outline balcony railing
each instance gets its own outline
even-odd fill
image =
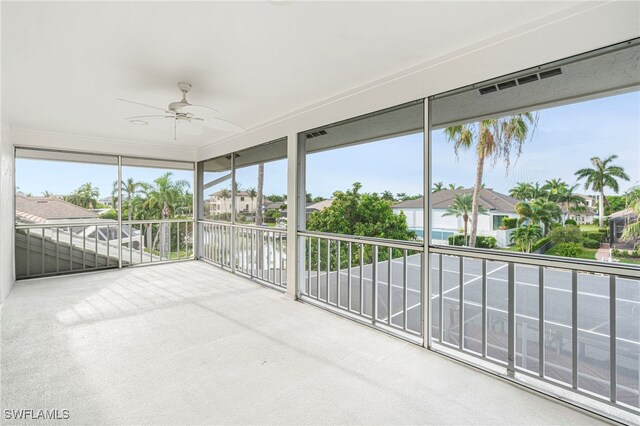
[[[633,413],[640,413],[639,377],[640,373],[640,271],[592,263],[566,262],[533,257],[502,256],[470,250],[439,247],[432,247],[430,251],[431,340],[435,348],[451,353],[460,352],[505,368],[506,373],[515,377],[528,376]]]
[[[414,341],[421,341],[422,333],[422,263],[423,249],[421,244],[417,243],[312,232],[297,232],[304,246],[304,280],[301,284],[301,298],[306,301],[319,304],[393,334]]]
[[[161,262],[193,258],[193,220],[161,220],[156,221],[134,221],[122,224],[122,229],[117,223],[106,221],[84,222],[71,222],[51,224],[16,224],[15,248],[16,252],[16,278],[20,279],[55,275],[65,273],[106,269],[154,262]]]
[[[201,258],[224,268],[281,289],[286,289],[286,272],[287,268],[286,249],[287,240],[285,229],[274,228],[251,225],[246,225],[209,221],[200,221],[199,223],[202,240]]]

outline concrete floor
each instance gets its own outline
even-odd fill
[[[48,409],[69,410],[70,419],[63,424],[191,424],[195,423],[294,424],[594,424],[598,420],[400,340],[313,307],[290,301],[282,294],[200,262],[178,263],[16,283],[2,310],[2,410],[4,423],[6,409]]]

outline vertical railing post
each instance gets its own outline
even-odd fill
[[[373,246],[372,279],[372,323],[375,325],[377,317],[377,310],[378,304],[377,297],[378,275],[378,246],[374,244]]]
[[[610,366],[610,399],[614,404],[617,400],[617,357],[616,338],[617,334],[616,325],[616,276],[612,274],[609,278],[609,318],[610,348],[609,352]]]
[[[482,323],[482,346],[481,351],[484,358],[487,354],[487,263],[486,259],[482,259],[482,293],[481,297]]]
[[[538,308],[539,324],[539,338],[538,342],[539,348],[538,347],[539,364],[538,368],[540,377],[544,377],[545,353],[545,330],[544,309],[545,305],[544,288],[544,266],[538,266],[538,282],[539,286],[538,290],[539,304]]]
[[[463,351],[464,345],[464,288],[464,257],[460,256],[459,259],[459,316],[458,320],[459,322],[459,349]]]
[[[515,296],[515,269],[514,265],[511,261],[508,265],[508,340],[508,344],[507,346],[508,350],[507,357],[508,363],[507,370],[507,374],[511,376],[515,376]]]
[[[578,301],[578,294],[577,290],[578,284],[577,270],[573,270],[572,274],[571,306],[572,320],[572,387],[577,390],[578,386],[578,313],[577,309]]]
[[[118,231],[118,268],[122,269],[122,156],[118,156],[118,194],[117,209]]]
[[[231,222],[232,226],[229,227],[229,249],[230,251],[229,256],[230,268],[232,273],[236,273],[236,255],[235,251],[236,247],[235,235],[236,213],[236,199],[237,195],[236,182],[235,157],[235,153],[231,155],[230,165],[231,167]],[[260,199],[257,206],[261,206],[261,201]]]

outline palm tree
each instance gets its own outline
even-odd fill
[[[530,253],[532,248],[533,244],[542,237],[542,230],[540,226],[535,224],[531,224],[527,225],[523,225],[515,229],[510,236],[511,242],[517,243],[523,252]]]
[[[509,192],[510,196],[521,201],[531,200],[534,189],[533,184],[529,183],[518,182],[516,186],[512,188]]]
[[[432,193],[435,193],[443,190],[444,188],[444,183],[442,182],[436,182],[433,187],[432,189]]]
[[[448,186],[448,189],[451,190],[458,190],[463,188],[463,186],[459,186],[454,183],[450,183]]]
[[[53,195],[54,194],[47,190],[46,190],[42,192],[43,197],[52,197]]]
[[[551,201],[559,202],[559,199],[562,193],[568,189],[568,183],[563,182],[561,178],[555,178],[553,179],[547,180],[541,189],[547,193],[547,198]]]
[[[253,187],[247,189],[248,196],[249,196],[251,200],[251,204],[253,207],[253,202],[254,200],[257,196],[257,192],[255,188]]]
[[[553,220],[561,220],[562,215],[562,211],[558,205],[554,202],[549,201],[544,198],[537,198],[529,202],[523,201],[516,204],[515,211],[520,216],[519,223],[522,223],[528,219],[534,224],[540,225],[541,223],[545,225],[545,234],[548,230],[550,225]]]
[[[640,189],[634,189],[626,193],[627,199],[627,203],[629,207],[634,213],[636,218],[635,222],[627,225],[624,230],[621,237],[623,240],[628,241],[633,239],[640,238]]]
[[[599,192],[599,227],[603,229],[604,215],[604,204],[606,201],[604,193],[605,188],[610,188],[617,194],[619,190],[619,186],[616,178],[620,179],[629,180],[629,176],[625,173],[624,168],[609,164],[619,156],[611,155],[603,160],[598,157],[592,157],[591,162],[594,168],[584,168],[574,172],[578,180],[585,179],[584,189],[591,189]]]
[[[176,207],[185,193],[185,189],[190,186],[187,180],[181,180],[173,181],[171,172],[167,172],[156,179],[147,199],[144,204],[147,207],[153,209],[160,209],[162,220],[168,220],[173,214]],[[160,250],[161,256],[168,256],[170,252],[170,246],[171,240],[169,223],[161,223],[159,235],[160,241]]]
[[[557,198],[557,202],[566,204],[568,214],[569,213],[577,214],[580,213],[586,213],[588,209],[585,207],[586,201],[583,197],[574,193],[575,189],[580,185],[576,184],[570,187],[568,185],[558,194]]]
[[[97,204],[97,200],[99,196],[99,188],[93,187],[91,183],[87,182],[81,186],[72,193],[64,197],[64,200],[71,203],[87,209],[95,208]]]
[[[128,178],[127,180],[122,182],[123,201],[126,200],[127,206],[127,212],[128,222],[131,222],[132,218],[133,202],[134,197],[138,194],[141,187],[141,183],[136,181],[132,178]],[[112,197],[114,208],[117,208],[118,186],[118,181],[113,182]]]
[[[231,196],[231,192],[230,190],[225,188],[226,189],[222,189],[218,194],[220,198],[222,198],[225,211],[225,216],[227,212],[227,207],[226,200],[230,198]]]
[[[475,246],[480,191],[482,187],[485,159],[491,159],[493,164],[500,160],[504,161],[508,172],[511,159],[512,151],[515,151],[516,158],[520,155],[522,147],[531,131],[530,126],[536,127],[538,119],[538,114],[527,112],[499,118],[485,120],[475,123],[459,125],[446,128],[444,132],[448,140],[454,142],[454,150],[457,156],[461,149],[475,148],[477,157],[476,170],[476,176],[472,200],[471,230],[470,245]]]
[[[453,216],[462,218],[464,225],[464,239],[466,245],[468,242],[467,238],[468,232],[468,223],[471,219],[470,216],[472,213],[473,208],[472,201],[472,195],[467,193],[468,194],[457,194],[453,203],[448,206],[447,210],[442,216]],[[478,210],[479,214],[487,214],[487,210],[482,206],[478,206]]]

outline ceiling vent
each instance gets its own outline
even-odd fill
[[[561,68],[557,68],[545,71],[538,74],[532,74],[527,76],[521,77],[516,80],[511,80],[494,85],[484,87],[479,89],[479,93],[482,95],[495,92],[498,90],[504,90],[513,87],[533,82],[562,74]]]
[[[516,80],[511,80],[501,83],[500,83],[497,85],[500,90],[502,90],[513,87],[517,86],[517,84]]]
[[[320,131],[316,131],[308,133],[305,135],[307,139],[310,139],[321,136],[325,135],[328,133],[324,130],[318,130]]]
[[[557,68],[555,69],[554,69],[542,72],[539,75],[541,79],[543,79],[559,75],[563,74],[561,68]]]

